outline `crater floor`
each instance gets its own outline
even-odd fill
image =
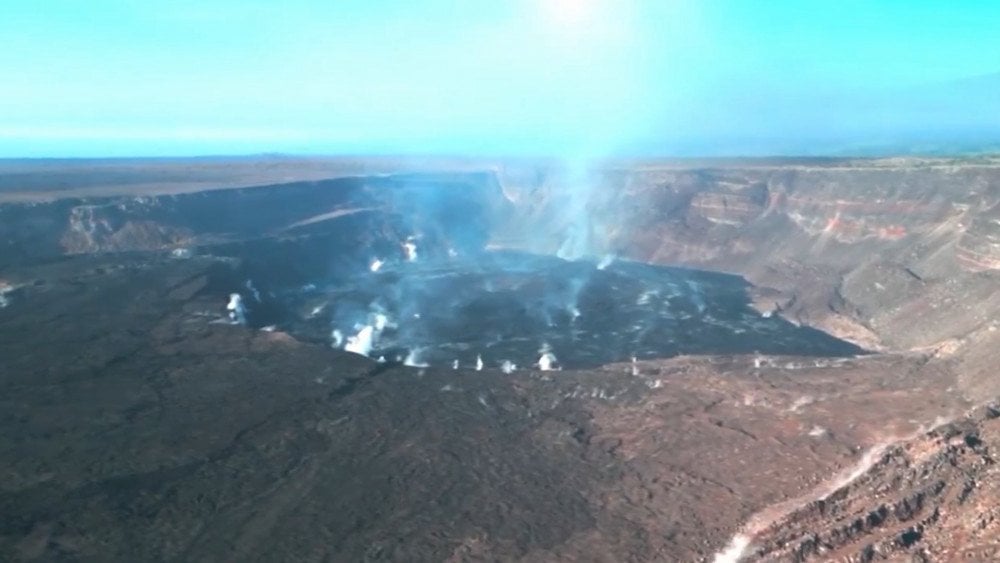
[[[796,326],[779,317],[750,308],[746,283],[737,276],[619,261],[600,263],[577,261],[513,252],[491,252],[438,259],[393,262],[340,279],[317,280],[299,288],[274,289],[275,299],[292,314],[276,327],[313,342],[332,338],[338,348],[365,329],[374,331],[371,357],[422,365],[471,367],[475,365],[537,367],[542,355],[549,353],[565,368],[597,367],[611,363],[689,355],[761,354],[813,357],[852,356],[863,350],[812,328]],[[253,323],[253,296],[248,296],[249,317]]]

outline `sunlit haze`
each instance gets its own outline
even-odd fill
[[[118,0],[14,0],[0,7],[4,85],[0,92],[0,156],[92,156],[226,154],[262,152],[324,153],[573,154],[747,154],[847,152],[883,146],[896,150],[919,150],[928,138],[947,143],[995,143],[1000,126],[1000,74],[1000,7],[992,2],[800,1],[560,0],[287,1],[234,0],[158,2]]]

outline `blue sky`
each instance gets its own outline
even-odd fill
[[[383,153],[604,154],[634,150],[691,153],[807,152],[833,139],[900,139],[915,131],[964,130],[982,123],[987,135],[1000,128],[1000,105],[981,91],[1000,82],[987,76],[1000,72],[1000,3],[991,1],[799,0],[742,1],[614,0],[200,0],[6,0],[0,3],[0,70],[0,156],[114,156],[288,152],[311,153]]]

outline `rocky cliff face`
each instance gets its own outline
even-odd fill
[[[894,560],[929,561],[993,561],[1000,557],[1000,547],[995,540],[1000,529],[995,451],[1000,435],[1000,412],[995,405],[988,405],[975,410],[968,416],[897,443],[874,450],[867,456],[871,466],[845,486],[824,492],[798,509],[773,522],[760,533],[753,559],[763,561],[849,560],[853,561]]]
[[[909,349],[933,347],[951,352],[990,331],[999,304],[993,296],[1000,249],[996,233],[1000,233],[1000,168],[989,163],[866,161],[808,165],[756,166],[691,169],[660,169],[611,172],[593,180],[596,184],[586,190],[598,248],[633,259],[660,264],[679,264],[743,274],[758,287],[775,290],[761,305],[778,308],[793,321],[814,325],[873,348]],[[561,205],[574,188],[555,179],[548,188],[546,201],[553,206]],[[533,212],[538,218],[559,217],[558,208]],[[534,234],[546,230],[542,219],[538,228],[525,230]]]
[[[457,173],[358,177],[179,194],[58,199],[52,202],[0,203],[0,240],[4,246],[0,267],[52,258],[56,256],[121,251],[161,251],[278,236],[305,236],[340,228],[336,220],[359,213],[379,216],[381,224],[418,221],[413,227],[431,232],[449,229],[449,223],[440,214],[455,211],[460,223],[501,208],[491,176],[481,173]],[[350,234],[362,241],[373,233],[360,231]],[[429,193],[432,187],[438,194],[430,199],[415,195]]]
[[[699,166],[608,166],[589,175],[571,174],[554,166],[511,165],[481,172],[374,176],[174,195],[82,199],[0,206],[0,228],[4,249],[0,264],[55,255],[127,250],[168,250],[279,233],[289,237],[341,228],[336,219],[359,212],[379,217],[362,224],[385,240],[415,232],[451,230],[442,237],[488,239],[491,243],[554,254],[576,231],[585,230],[586,251],[598,257],[607,254],[657,264],[690,266],[742,274],[759,289],[759,307],[776,310],[794,322],[812,325],[872,349],[938,349],[944,355],[993,342],[994,319],[1000,312],[1000,297],[993,292],[1000,269],[1000,165],[991,161],[878,160],[787,163],[749,162]],[[372,232],[356,232],[359,244],[373,244]]]

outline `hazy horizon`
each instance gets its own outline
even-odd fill
[[[505,3],[438,0],[411,2],[345,0],[334,5],[312,0],[274,4],[257,0],[155,3],[97,0],[83,5],[65,0],[7,3],[0,11],[0,30],[9,46],[0,55],[6,82],[0,96],[0,157],[147,157],[276,153],[308,155],[696,156],[943,154],[999,150],[1000,142],[1000,42],[992,38],[1000,25],[1000,6],[990,2],[965,2],[945,6],[928,2],[777,2],[713,1],[513,0]]]

